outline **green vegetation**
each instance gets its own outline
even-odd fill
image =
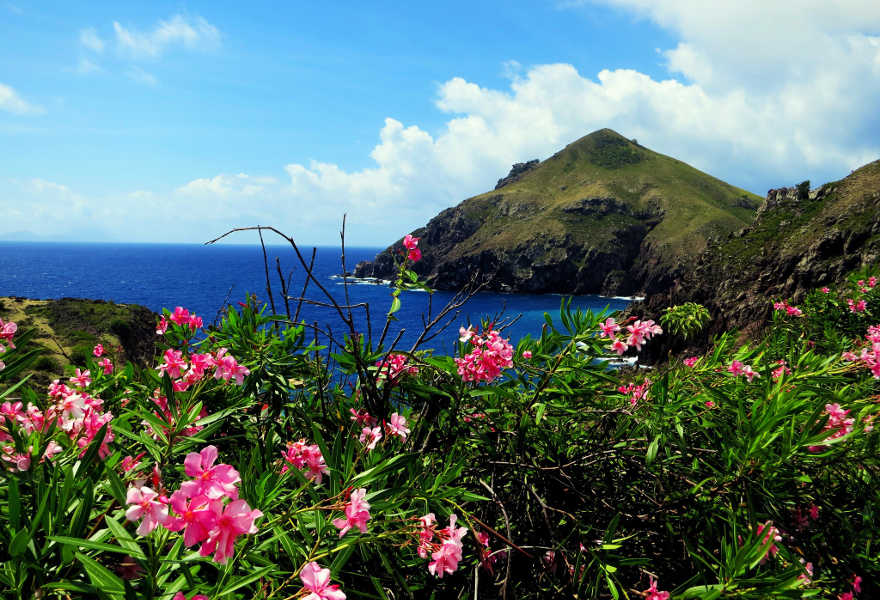
[[[211,598],[289,598],[305,595],[301,574],[316,562],[349,598],[510,597],[640,598],[653,580],[674,599],[834,597],[853,590],[856,573],[863,598],[877,597],[880,574],[876,520],[880,510],[880,435],[875,430],[880,363],[880,331],[872,329],[880,313],[880,288],[869,272],[858,272],[842,289],[810,292],[799,309],[779,310],[764,337],[739,345],[735,331],[721,335],[708,353],[652,371],[610,371],[597,358],[607,358],[608,333],[626,339],[607,315],[572,311],[566,303],[537,338],[520,340],[510,349],[488,322],[473,333],[495,341],[502,372],[465,382],[466,365],[488,364],[468,331],[453,357],[422,348],[392,353],[367,335],[350,335],[330,349],[314,342],[313,331],[253,305],[227,309],[224,319],[198,345],[184,316],[169,324],[160,369],[118,365],[106,374],[91,355],[84,364],[94,381],[77,383],[100,401],[102,420],[88,427],[29,427],[36,415],[12,404],[18,400],[42,413],[57,402],[62,425],[78,418],[58,399],[15,385],[30,360],[28,333],[22,331],[0,374],[4,415],[0,429],[8,436],[0,487],[0,596],[11,598],[162,598],[201,593]],[[211,477],[194,471],[209,444],[240,477],[214,501],[248,514],[224,564],[203,536],[187,542],[172,521],[147,523],[139,502],[152,487],[170,496]],[[688,316],[703,323],[701,306],[671,307],[667,335],[688,335]],[[198,363],[211,365],[187,384],[186,367]],[[399,281],[416,284],[411,273],[401,268]],[[190,511],[209,511],[193,499]],[[369,504],[353,510],[354,497]]]
[[[102,343],[116,358],[142,363],[151,358],[155,349],[153,328],[154,315],[143,307],[96,300],[66,298],[57,300],[38,300],[3,296],[0,300],[0,316],[17,323],[23,329],[32,329],[34,338],[33,349],[42,356],[30,369],[31,378],[30,385],[44,387],[52,380],[67,372],[71,365],[83,365],[90,358],[95,344]]]

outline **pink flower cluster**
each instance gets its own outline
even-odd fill
[[[859,361],[867,368],[871,370],[872,374],[875,379],[880,379],[880,325],[873,325],[868,328],[865,338],[868,342],[868,346],[863,348],[858,356],[851,352],[844,353],[842,356],[843,360]]]
[[[381,381],[385,380],[392,384],[396,383],[401,376],[405,374],[414,375],[418,373],[418,367],[407,364],[408,357],[403,354],[390,354],[383,359],[376,362],[378,369],[377,381]]]
[[[490,382],[499,377],[503,368],[509,368],[513,366],[513,348],[508,339],[502,339],[499,332],[493,329],[481,336],[471,328],[460,327],[460,342],[469,343],[473,346],[472,351],[462,358],[455,358],[459,374],[464,381],[481,381]]]
[[[801,310],[795,306],[790,305],[787,301],[783,301],[779,302],[773,302],[773,308],[778,311],[784,311],[787,315],[792,316],[802,316],[803,314]]]
[[[663,329],[652,320],[636,320],[622,329],[621,325],[612,318],[607,318],[605,322],[599,325],[600,329],[599,336],[607,338],[611,341],[609,349],[621,355],[631,347],[635,347],[639,352],[644,343],[651,339],[655,335],[663,334]],[[618,337],[617,333],[622,331],[625,337]]]
[[[861,593],[861,584],[863,580],[861,576],[854,574],[851,584],[852,591],[848,591],[838,595],[838,600],[854,600],[856,593]]]
[[[750,383],[756,377],[761,377],[758,373],[754,371],[750,365],[744,365],[740,360],[734,360],[728,368],[727,370],[735,376],[745,376]]]
[[[361,533],[367,533],[367,522],[371,517],[369,513],[370,505],[364,499],[367,493],[365,488],[360,488],[351,492],[350,497],[344,508],[345,518],[337,518],[332,521],[333,525],[340,530],[339,537],[343,537],[350,529],[357,527]]]
[[[642,384],[636,385],[634,383],[630,383],[625,386],[619,386],[618,391],[628,398],[631,407],[635,407],[639,400],[648,400],[648,390],[651,384],[649,379],[645,378]]]
[[[301,600],[345,600],[346,596],[339,588],[338,584],[330,584],[330,569],[321,568],[319,564],[315,562],[309,562],[303,568],[300,573],[300,577],[305,589],[310,593]]]
[[[848,309],[853,313],[863,313],[866,311],[867,307],[866,301],[864,299],[860,299],[856,301],[852,299],[847,299]]]
[[[796,525],[799,530],[805,529],[811,521],[817,520],[819,516],[819,506],[812,502],[808,507],[804,508],[798,506],[793,511],[793,518]]]
[[[289,469],[289,465],[301,470],[305,469],[304,476],[309,480],[314,481],[317,485],[321,484],[323,475],[329,475],[329,470],[318,444],[308,445],[304,438],[296,442],[287,442],[286,450],[281,453],[283,458],[286,463],[281,470],[281,474],[286,473]]]
[[[403,244],[407,251],[407,258],[412,261],[415,262],[419,261],[422,257],[421,250],[417,246],[420,238],[414,237],[410,234],[408,234],[404,237]]]
[[[698,356],[692,356],[684,359],[683,362],[684,365],[691,368],[699,361],[700,357]]]
[[[170,321],[180,326],[187,326],[192,333],[197,329],[203,326],[203,319],[195,314],[182,307],[178,306],[169,316]],[[169,325],[165,315],[160,316],[160,320],[156,327],[156,334],[161,335],[165,334]]]
[[[84,391],[77,391],[56,380],[49,386],[49,395],[52,402],[44,413],[30,402],[25,410],[20,402],[4,402],[0,408],[0,443],[12,441],[8,427],[16,426],[20,434],[29,435],[38,430],[50,436],[59,429],[73,444],[81,449],[80,456],[84,455],[88,445],[93,441],[104,425],[112,422],[113,416],[111,412],[103,412],[103,400],[90,395]],[[0,457],[15,469],[22,471],[29,469],[32,457],[29,453],[16,453],[11,444],[3,447]],[[100,444],[98,453],[101,458],[106,458],[110,452],[108,444],[115,438],[109,425]],[[63,450],[61,446],[53,440],[48,443],[42,458],[50,459]],[[2,427],[5,421],[6,429]]]
[[[834,432],[826,438],[826,441],[836,439],[845,436],[853,431],[855,419],[847,416],[851,410],[845,410],[837,403],[825,404],[825,414],[828,416],[828,420],[822,431]],[[821,451],[824,446],[810,446],[808,450],[815,451]]]
[[[858,280],[857,285],[859,289],[862,293],[867,293],[877,285],[878,281],[877,277],[871,276],[866,283],[864,280]]]
[[[15,346],[13,342],[13,338],[17,330],[17,324],[11,321],[5,322],[0,317],[0,354],[4,354],[7,349],[7,347],[14,350]],[[5,369],[5,363],[0,360],[0,370]]]
[[[761,561],[762,563],[766,561],[768,557],[775,557],[778,552],[778,548],[775,543],[782,541],[782,537],[778,529],[771,524],[773,523],[769,521],[764,524],[758,524],[756,531],[759,538],[763,532],[763,537],[761,543],[767,547],[765,554]]]
[[[431,557],[428,567],[430,573],[440,578],[445,574],[450,574],[454,572],[462,558],[463,546],[463,538],[467,531],[465,527],[455,527],[457,515],[451,514],[448,527],[437,530],[436,525],[436,519],[434,513],[429,513],[419,519],[418,535],[419,539],[418,552],[420,557],[424,558]],[[436,535],[438,541],[433,541]]]
[[[645,600],[669,600],[671,594],[667,591],[657,591],[657,582],[652,576],[649,580],[649,588],[641,593],[645,595]]]
[[[246,501],[238,498],[239,473],[231,466],[226,464],[213,465],[218,456],[217,447],[209,446],[196,453],[189,453],[184,460],[185,475],[194,478],[182,483],[179,489],[169,497],[146,486],[129,488],[126,501],[129,507],[126,513],[127,519],[133,521],[142,520],[136,532],[140,535],[147,535],[159,525],[170,531],[184,531],[184,542],[188,547],[202,542],[199,552],[201,556],[213,555],[214,562],[223,563],[233,554],[235,540],[240,535],[258,532],[254,521],[262,515],[261,511],[250,508]]]
[[[221,348],[214,353],[192,354],[189,358],[189,363],[181,351],[168,348],[163,354],[163,362],[156,368],[160,375],[167,374],[173,381],[174,390],[180,392],[186,391],[193,385],[203,379],[209,369],[214,369],[214,379],[222,379],[227,382],[234,378],[237,385],[243,385],[244,377],[250,374],[249,370],[242,365],[238,364],[235,358],[228,354],[227,348]]]
[[[784,375],[790,375],[792,372],[791,368],[788,367],[786,362],[784,359],[780,359],[777,363],[778,367],[772,371],[772,376],[773,380],[778,379]]]

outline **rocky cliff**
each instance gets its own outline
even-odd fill
[[[471,198],[440,213],[424,227],[411,233],[420,238],[424,258],[414,269],[434,287],[451,290],[466,284],[475,273],[491,288],[502,291],[584,293],[627,295],[664,289],[673,282],[705,247],[709,237],[725,235],[750,223],[761,198],[727,184],[674,159],[652,151],[606,128],[576,141],[543,162],[518,163],[490,192]],[[400,240],[371,261],[356,265],[355,276],[392,278],[401,247]]]
[[[701,341],[704,345],[711,336],[730,329],[739,329],[747,334],[757,333],[766,323],[772,311],[771,299],[789,299],[796,304],[808,290],[841,283],[850,271],[880,262],[880,161],[875,161],[853,172],[842,180],[826,184],[811,191],[807,181],[795,187],[770,190],[751,225],[714,241],[698,259],[693,269],[677,279],[669,289],[651,295],[631,307],[632,314],[644,314],[657,318],[665,307],[690,301],[706,305],[713,318]],[[685,349],[679,341],[667,340],[648,347],[655,359]]]

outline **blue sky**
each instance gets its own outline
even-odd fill
[[[765,2],[709,3],[686,0],[661,1],[426,3],[248,3],[19,3],[0,0],[0,213],[0,239],[202,242],[234,226],[272,223],[306,243],[335,244],[342,214],[349,214],[349,243],[380,246],[423,224],[442,209],[491,188],[513,162],[546,157],[581,136],[605,126],[756,193],[809,178],[816,183],[838,178],[880,155],[880,9],[877,2]]]

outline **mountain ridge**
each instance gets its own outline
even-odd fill
[[[465,285],[477,271],[491,290],[531,292],[589,293],[625,295],[664,288],[705,247],[709,237],[722,235],[748,225],[761,199],[668,156],[656,153],[608,128],[581,137],[542,162],[519,163],[490,191],[467,199],[440,213],[412,235],[422,238],[423,260],[413,267],[432,287],[452,289]],[[390,278],[394,273],[399,241],[371,260],[357,265],[354,275]]]

